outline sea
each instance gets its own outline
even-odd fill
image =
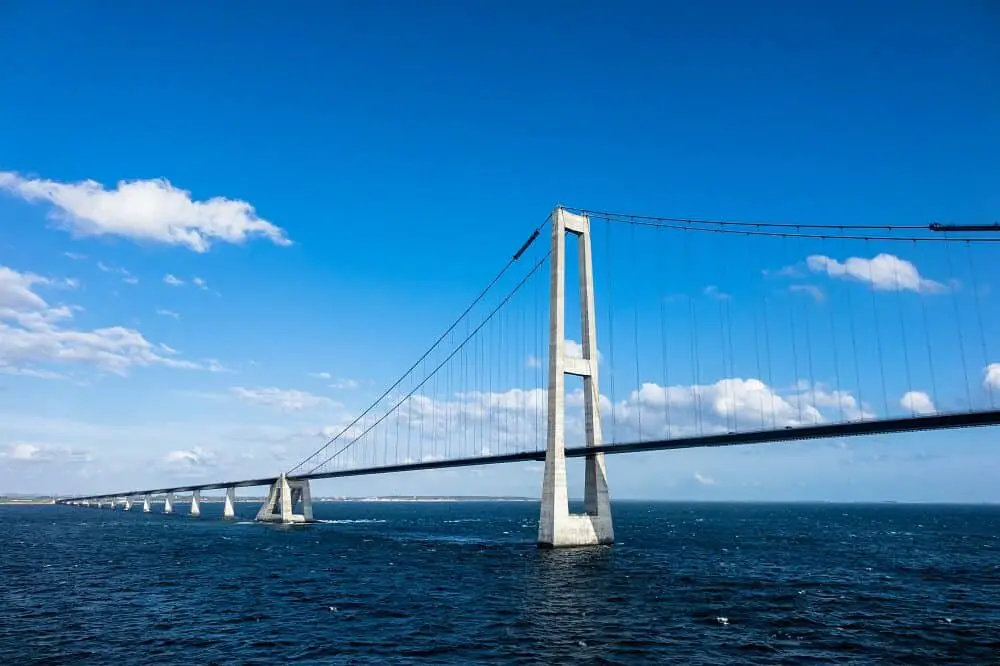
[[[318,524],[286,527],[252,523],[257,504],[240,503],[236,521],[223,521],[221,504],[203,503],[201,517],[130,512],[55,506],[0,506],[0,664],[602,664],[1000,664],[1000,506],[614,502],[615,546],[548,551],[536,548],[538,502],[446,502],[320,502],[314,506]]]

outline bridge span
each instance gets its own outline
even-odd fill
[[[1000,388],[1000,365],[989,357],[987,329],[993,332],[997,313],[984,313],[980,306],[973,248],[997,239],[941,236],[942,228],[870,227],[815,228],[808,225],[722,222],[629,216],[555,208],[475,300],[416,363],[361,414],[296,466],[276,476],[67,497],[60,504],[131,509],[140,502],[148,513],[155,498],[163,497],[163,513],[172,513],[179,494],[190,494],[190,515],[200,516],[201,492],[225,490],[224,518],[235,517],[236,488],[268,487],[268,496],[256,516],[263,522],[304,523],[312,522],[311,480],[536,461],[543,462],[538,544],[551,547],[613,544],[614,534],[604,455],[760,444],[1000,425],[994,389]],[[937,280],[921,276],[914,262],[880,249],[896,245],[917,253],[916,247],[944,247],[950,269],[955,246],[966,252],[973,281],[970,293],[962,292],[959,279]],[[608,344],[598,348],[593,220],[604,222],[605,316]],[[674,275],[694,271],[692,258],[712,260],[723,276],[694,296],[673,294]],[[585,514],[569,513],[565,459],[585,458]],[[721,256],[735,239],[778,243],[789,256],[767,268],[754,249],[736,247],[732,259]],[[622,289],[615,290],[613,277],[633,273],[632,306],[621,307]],[[567,311],[579,319],[579,343],[567,335]],[[610,230],[624,226],[632,237],[616,245]],[[547,225],[552,237],[546,248],[535,242]],[[852,242],[863,245],[861,256],[849,256],[845,246]],[[636,241],[637,230],[652,231],[653,242]],[[609,393],[599,390],[598,371],[607,374]],[[649,289],[655,282],[668,282],[666,295]],[[762,284],[737,292],[756,276]],[[700,254],[695,241],[711,238]],[[889,320],[901,335],[889,336]],[[616,383],[632,389],[616,395]],[[576,266],[566,256],[575,246]],[[819,242],[811,253],[800,245]],[[538,279],[547,263],[549,280]],[[566,292],[571,277],[578,289]]]

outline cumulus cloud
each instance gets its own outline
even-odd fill
[[[53,378],[57,375],[47,368],[37,366],[84,364],[95,366],[100,370],[125,376],[132,367],[158,365],[176,368],[198,369],[200,364],[175,358],[176,351],[164,345],[154,345],[138,331],[120,326],[103,327],[88,331],[70,328],[66,325],[73,318],[74,308],[65,305],[52,306],[36,292],[36,288],[53,284],[53,280],[28,273],[21,273],[0,265],[0,372]]]
[[[812,255],[807,258],[806,263],[810,271],[825,274],[832,278],[851,279],[869,284],[876,290],[908,290],[920,293],[940,293],[948,290],[946,286],[938,282],[921,276],[915,265],[892,254],[881,253],[870,259],[850,257],[842,263],[825,255]]]
[[[195,277],[191,280],[193,284],[203,290],[208,290],[208,286],[204,279],[199,277]]]
[[[900,405],[913,413],[920,415],[926,415],[935,413],[937,411],[933,402],[927,393],[919,391],[909,391],[904,394],[900,400]]]
[[[163,279],[164,283],[171,286],[182,286],[184,283],[184,281],[171,274],[166,274]]]
[[[778,390],[755,378],[726,378],[712,384],[661,386],[648,382],[616,402],[601,394],[599,401],[605,443],[645,440],[789,427],[871,417],[875,416],[849,392],[803,381],[789,390]],[[497,453],[544,449],[546,432],[547,391],[541,388],[515,389],[499,392],[470,392],[434,397],[417,394],[404,399],[396,411],[382,418],[388,406],[347,429],[329,449],[329,453],[355,442],[330,465],[335,468],[377,464],[384,459],[396,463],[414,452],[447,451],[447,457],[477,455],[485,448]],[[565,429],[567,446],[578,446],[584,443],[583,390],[567,392]],[[344,430],[350,419],[322,430],[318,435],[330,440]]]
[[[1000,388],[1000,363],[991,363],[984,369],[984,386],[988,388]]]
[[[159,461],[158,467],[168,474],[177,476],[198,477],[217,468],[217,460],[215,454],[198,446],[188,449],[172,450],[165,454]]]
[[[297,411],[322,406],[329,406],[335,404],[329,398],[294,389],[234,387],[230,389],[231,393],[241,400],[253,404],[275,408],[285,411]]]
[[[254,237],[263,237],[278,245],[286,246],[291,244],[284,230],[257,215],[252,205],[244,201],[217,197],[202,201],[194,200],[188,191],[175,187],[165,179],[119,181],[114,189],[108,189],[102,184],[92,180],[70,183],[24,177],[16,173],[0,171],[0,188],[29,202],[46,202],[54,208],[52,217],[63,227],[81,236],[114,235],[134,240],[184,246],[196,252],[207,252],[214,241],[241,244]]]
[[[326,380],[332,380],[332,375],[328,372],[323,371],[319,372],[309,373],[309,376],[315,378]]]
[[[168,309],[162,308],[157,308],[155,311],[157,315],[169,317],[176,319],[180,319],[180,315],[176,312]]]

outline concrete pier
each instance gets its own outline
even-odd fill
[[[165,496],[164,506],[163,513],[168,514],[172,514],[173,512],[174,493],[168,492]]]
[[[151,513],[151,499],[150,495],[146,494],[143,498],[143,513]]]
[[[601,453],[586,456],[585,464],[585,515],[569,514],[565,451],[565,376],[569,374],[583,378],[586,446],[593,447],[602,443],[599,401],[598,366],[594,296],[594,282],[589,218],[570,213],[560,207],[555,210],[552,219],[552,249],[550,261],[550,320],[547,442],[539,525],[538,543],[540,547],[558,547],[587,546],[614,543],[614,536],[604,457]],[[566,233],[577,235],[579,243],[579,278],[582,346],[582,358],[566,357],[565,293],[566,261]]]
[[[190,515],[194,517],[198,517],[201,513],[200,506],[200,490],[192,491],[190,510]]]
[[[130,511],[132,507],[132,498],[130,497],[125,497],[123,506],[123,510],[126,511]]]
[[[309,483],[305,480],[288,480],[285,474],[281,475],[271,487],[268,497],[256,516],[256,520],[260,522],[276,522],[288,524],[313,522],[313,516]],[[301,513],[294,513],[295,505],[301,503]]]
[[[235,518],[235,487],[228,487],[226,491],[224,509],[223,515],[224,519],[231,519]]]

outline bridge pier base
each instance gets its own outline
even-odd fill
[[[308,480],[288,480],[285,474],[281,474],[275,483],[271,486],[267,500],[257,513],[256,521],[263,522],[276,522],[286,524],[314,522]],[[297,503],[301,503],[302,513],[294,513],[294,509]]]
[[[130,511],[132,506],[131,497],[125,497],[123,506],[123,510],[126,511]]]
[[[151,513],[151,499],[149,494],[143,496],[143,513]]]
[[[231,519],[235,518],[235,512],[234,508],[235,500],[235,487],[231,487],[226,489],[224,509],[223,515],[224,519]]]
[[[550,260],[550,320],[547,443],[539,523],[538,546],[548,548],[613,544],[614,535],[604,457],[602,453],[587,455],[585,465],[585,515],[569,514],[565,451],[565,378],[567,374],[582,377],[584,385],[584,409],[586,446],[593,447],[602,443],[598,377],[598,357],[594,297],[594,282],[589,217],[571,214],[560,207],[554,211],[552,219],[552,250]],[[581,313],[582,357],[567,357],[566,352],[565,292],[566,261],[565,239],[567,232],[578,236],[580,307]]]
[[[190,510],[190,516],[195,517],[199,517],[201,513],[200,506],[200,490],[192,491]]]
[[[165,496],[163,513],[168,514],[172,514],[173,510],[174,494],[171,492],[167,492]]]

